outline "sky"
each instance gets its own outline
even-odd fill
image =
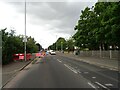
[[[32,36],[35,40],[36,42],[41,44],[43,48],[47,48],[48,46],[53,44],[59,37],[63,37],[66,39],[67,39],[73,35],[74,35],[75,32],[74,27],[79,19],[81,12],[82,9],[83,11],[86,6],[91,7],[95,4],[96,0],[94,0],[91,2],[79,2],[74,2],[71,0],[60,2],[55,2],[55,0],[52,2],[47,2],[49,1],[43,2],[29,2],[29,0],[26,4],[26,32],[27,36]],[[9,31],[11,29],[15,30],[17,36],[21,34],[24,35],[25,31],[25,6],[24,2],[16,2],[14,1],[10,2],[6,2],[0,1],[0,12],[3,12],[1,13],[0,14],[0,29],[7,27],[8,28],[7,30]]]

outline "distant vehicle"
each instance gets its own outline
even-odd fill
[[[47,50],[46,55],[49,55],[49,52]]]
[[[51,56],[52,55],[56,55],[56,52],[52,50],[53,51],[50,51]]]

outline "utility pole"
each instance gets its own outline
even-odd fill
[[[25,43],[24,48],[24,58],[26,62],[26,41],[27,43],[26,34],[26,0],[25,1],[25,34],[24,45]]]

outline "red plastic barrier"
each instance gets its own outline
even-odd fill
[[[36,56],[37,57],[41,57],[42,58],[46,55],[42,53],[36,53],[35,57]]]
[[[22,53],[18,53],[20,54],[14,54],[13,57],[14,62],[15,61],[24,60],[24,54]],[[27,54],[26,55],[26,60],[30,60],[32,57],[33,56],[29,53]]]
[[[26,54],[26,59],[29,60],[33,57],[32,56],[31,54]]]

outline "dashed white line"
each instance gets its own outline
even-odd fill
[[[97,84],[102,87],[106,89],[109,89],[107,87],[98,82],[94,82]]]
[[[104,84],[107,86],[113,86],[113,84]]]
[[[94,85],[89,82],[88,81],[88,86],[89,84],[92,88],[96,88]]]
[[[94,79],[97,77],[92,77]]]
[[[84,72],[84,74],[88,74],[90,72]]]

